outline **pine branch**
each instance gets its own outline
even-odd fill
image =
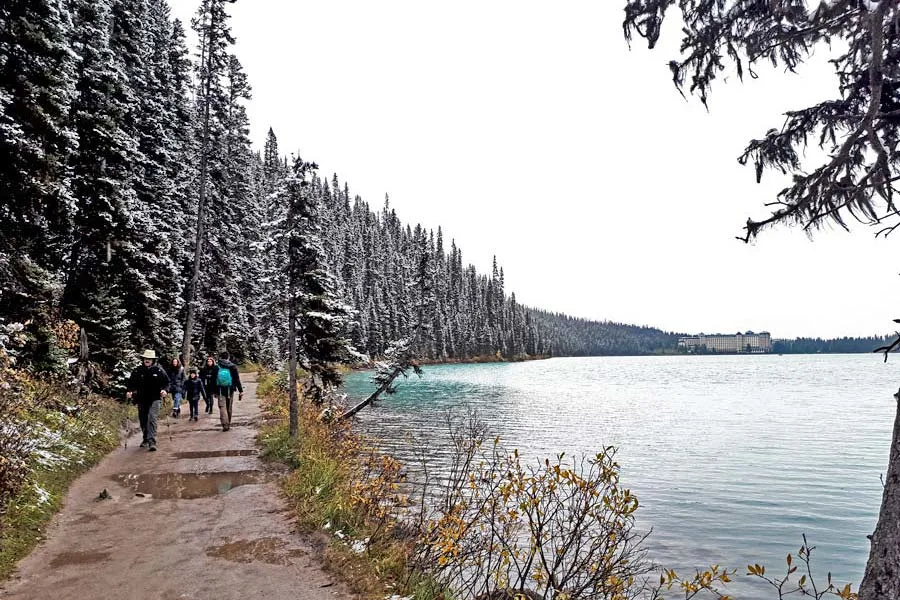
[[[892,194],[892,186],[884,184],[891,181],[888,155],[878,136],[874,122],[881,111],[883,78],[882,62],[884,51],[883,25],[888,6],[888,2],[881,2],[869,18],[872,59],[869,68],[870,99],[867,111],[844,141],[836,155],[825,165],[819,168],[810,176],[802,177],[783,194],[789,198],[793,196],[798,200],[787,203],[787,207],[772,214],[769,218],[759,221],[748,220],[745,227],[746,233],[741,239],[746,242],[757,235],[761,229],[773,223],[792,219],[804,214],[808,216],[804,228],[816,227],[823,219],[830,217],[846,228],[838,212],[845,208],[852,208],[854,204],[875,222],[875,217],[870,195],[864,193],[866,180],[881,175],[874,187],[886,202],[889,212],[896,212]],[[864,137],[870,141],[878,156],[877,160],[860,182],[850,185],[838,186],[833,183],[838,172],[848,168],[852,152],[860,153],[864,150],[855,147]],[[843,202],[835,204],[832,199],[836,190],[849,197]],[[827,210],[812,212],[812,207],[823,204]]]
[[[884,354],[884,362],[887,362],[888,358],[888,354],[898,347],[900,344],[900,332],[898,332],[897,337],[891,344],[877,348],[872,352],[876,353],[881,352]],[[900,323],[900,319],[894,319],[894,323]]]

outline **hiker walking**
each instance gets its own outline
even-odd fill
[[[206,406],[205,414],[212,414],[213,410],[213,400],[218,397],[217,383],[217,379],[219,368],[213,356],[208,356],[205,361],[204,366],[200,369],[199,376],[205,391],[204,397]]]
[[[189,377],[184,383],[185,399],[189,402],[190,414],[189,420],[194,421],[198,421],[198,408],[199,400],[201,396],[207,401],[207,405],[210,406],[210,402],[207,398],[206,391],[203,382],[198,376],[198,371],[196,367],[191,367]]]
[[[243,394],[243,390],[238,371],[237,366],[229,360],[229,352],[221,352],[218,363],[217,388],[218,405],[220,414],[220,420],[224,431],[229,431],[231,422],[233,402],[233,396],[235,388],[239,391],[239,400],[242,400]]]
[[[169,392],[173,397],[173,403],[172,416],[176,418],[180,417],[181,403],[184,394],[185,374],[185,370],[178,358],[174,358],[167,369],[167,373],[169,380]]]
[[[156,353],[152,350],[146,350],[141,354],[142,364],[132,371],[127,386],[126,398],[130,399],[135,395],[138,407],[139,420],[143,436],[141,447],[147,447],[151,451],[157,451],[156,440],[157,422],[159,414],[161,399],[166,395],[169,384],[169,380],[165,370],[156,364]]]

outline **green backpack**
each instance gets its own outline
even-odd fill
[[[232,379],[230,369],[225,367],[219,366],[217,377],[217,385],[220,387],[231,387],[233,382],[232,383]]]

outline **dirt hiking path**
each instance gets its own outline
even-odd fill
[[[84,600],[89,599],[198,599],[334,600],[351,596],[314,561],[312,548],[296,534],[275,481],[277,474],[259,460],[255,440],[261,413],[256,397],[256,385],[251,375],[245,385],[246,395],[241,403],[235,394],[233,423],[229,432],[222,432],[216,407],[212,415],[202,415],[198,422],[189,422],[185,404],[180,419],[161,417],[157,436],[159,452],[139,448],[140,431],[130,436],[124,445],[74,483],[43,544],[21,561],[12,579],[0,588],[0,597],[14,599]],[[105,488],[111,499],[98,498]]]

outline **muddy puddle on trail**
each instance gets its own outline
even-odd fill
[[[135,493],[145,495],[157,499],[195,499],[224,494],[237,487],[244,485],[262,484],[274,480],[274,475],[259,470],[249,470],[245,471],[204,473],[169,473],[135,475],[126,473],[114,475],[113,479],[125,486],[133,489]]]
[[[218,558],[240,563],[262,562],[274,565],[289,565],[293,559],[305,556],[308,553],[303,550],[289,547],[286,541],[276,538],[262,538],[254,540],[241,540],[206,549],[206,554],[211,557]]]
[[[93,564],[103,562],[110,556],[110,552],[102,552],[84,551],[82,552],[66,552],[58,555],[51,560],[49,567],[56,568],[73,565],[82,565]]]
[[[231,449],[227,450],[201,451],[187,451],[174,453],[174,457],[178,459],[197,459],[206,458],[227,457],[256,456],[259,451],[251,449]]]
[[[186,434],[191,435],[201,432],[223,432],[221,425],[210,422],[208,427],[206,423],[200,424],[185,424],[182,428],[175,422],[168,424],[162,424],[158,432],[158,437],[163,438],[172,437]],[[233,429],[241,427],[255,427],[261,423],[255,420],[243,420],[241,421],[233,421],[230,426]]]

